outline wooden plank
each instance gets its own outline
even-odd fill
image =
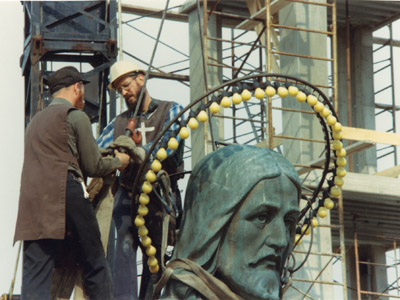
[[[343,135],[343,139],[353,140],[358,141],[363,141],[368,140],[372,142],[377,143],[393,145],[400,146],[400,134],[386,132],[382,132],[378,131],[365,129],[350,127],[343,126],[342,131]]]
[[[274,137],[273,140],[273,148],[278,147],[283,143],[283,139],[281,138]],[[268,148],[268,139],[264,139],[264,140],[256,144],[257,147],[264,148]]]
[[[345,147],[347,154],[347,155],[359,152],[363,150],[365,150],[375,145],[375,143],[368,141],[359,141],[349,146]],[[306,165],[308,165],[308,167],[302,167],[297,170],[298,174],[301,175],[306,173],[309,172],[315,168],[320,167],[322,167],[325,162],[325,157],[317,159],[305,164]]]
[[[393,167],[380,172],[375,173],[374,175],[376,176],[380,176],[391,177],[395,178],[399,176],[400,176],[400,165]]]
[[[347,173],[344,179],[344,184],[342,188],[344,201],[354,200],[361,201],[366,205],[369,203],[385,205],[398,205],[400,202],[400,179],[394,178],[357,173],[347,172]],[[307,177],[303,183],[306,186],[311,189],[316,188],[322,175],[322,170],[317,169],[308,175],[304,175]]]
[[[255,13],[251,14],[250,18],[242,22],[238,25],[236,27],[237,29],[252,30],[253,30],[255,26],[257,26],[260,22],[254,19],[261,19],[265,20],[266,13],[265,9],[267,8],[263,7]],[[276,0],[272,2],[270,6],[271,10],[271,16],[275,14],[282,8],[286,6],[291,2],[287,0]],[[250,13],[252,12],[249,9]]]

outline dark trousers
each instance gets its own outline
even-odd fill
[[[50,291],[54,273],[54,269],[62,255],[66,254],[66,249],[74,248],[78,254],[78,262],[82,270],[83,286],[85,292],[91,300],[108,300],[112,299],[111,285],[111,276],[109,268],[101,242],[99,228],[93,207],[89,201],[84,198],[83,190],[81,184],[74,179],[68,174],[67,182],[66,203],[66,226],[67,232],[71,232],[73,238],[67,238],[63,240],[46,239],[31,241],[24,241],[23,260],[22,289],[22,300],[44,300],[51,299]]]
[[[134,300],[138,299],[137,264],[136,258],[137,256],[137,247],[134,242],[133,237],[131,215],[131,199],[127,190],[119,186],[114,199],[115,199],[113,217],[117,232],[117,236],[115,248],[115,256],[113,262],[112,278],[113,282],[113,295],[115,300]]]

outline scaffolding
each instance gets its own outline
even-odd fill
[[[338,110],[337,91],[338,87],[336,55],[337,51],[336,22],[336,2],[324,3],[300,0],[296,1],[247,1],[248,15],[237,13],[232,9],[224,9],[225,1],[202,1],[201,9],[197,12],[202,18],[202,24],[198,30],[202,33],[203,53],[207,72],[215,72],[216,67],[222,75],[222,82],[258,72],[268,71],[275,73],[280,73],[280,59],[284,56],[292,57],[297,54],[280,50],[280,30],[286,30],[301,31],[309,33],[325,35],[330,41],[331,48],[327,57],[297,55],[303,59],[318,60],[326,61],[329,66],[329,84],[315,84],[324,89],[334,105]],[[233,108],[231,114],[226,112],[217,118],[224,119],[225,130],[222,142],[207,138],[207,143],[223,142],[228,143],[246,143],[272,147],[281,146],[285,136],[275,132],[277,128],[267,121],[277,114],[271,111],[281,111],[285,110],[281,103],[276,105],[269,104],[265,106],[251,102],[238,109]],[[340,286],[343,290],[343,299],[347,297],[347,290],[357,287],[349,287],[346,278],[346,272],[343,271],[342,283],[320,280],[321,275],[328,266],[336,261],[342,261],[342,269],[346,271],[346,251],[350,251],[349,240],[344,231],[345,224],[343,218],[343,200],[339,199],[337,205],[338,209],[334,214],[331,225],[321,225],[333,230],[332,234],[338,236],[338,242],[332,253],[311,252],[310,255],[329,256],[329,262],[323,266],[316,277],[308,281],[310,285],[308,290],[298,292],[310,299],[309,292],[317,284]],[[326,6],[330,23],[326,25],[327,30],[317,30],[294,26],[288,26],[279,23],[279,11],[289,4],[295,2],[307,5]],[[136,7],[128,5],[122,5],[124,13],[141,15],[140,18],[160,16],[161,12],[154,10]],[[393,127],[387,131],[395,133],[395,113],[398,109],[395,105],[395,98],[393,76],[392,70],[392,82],[387,85],[392,89],[393,101],[387,106],[377,104],[377,108],[392,113]],[[375,145],[375,141],[360,141],[353,144],[350,140],[347,149],[349,155],[361,152]],[[224,25],[220,36],[210,35],[208,28],[210,18],[214,18]],[[172,13],[168,15],[169,20],[175,21],[188,22],[187,6],[179,13]],[[308,164],[297,164],[302,173],[321,167],[321,159],[316,159]],[[210,55],[208,51],[211,44],[218,44],[221,49],[221,56]],[[390,39],[383,41],[375,38],[374,42],[392,46],[396,43]],[[177,69],[185,74],[186,81],[190,80],[188,73],[189,67]],[[391,153],[384,156],[391,155],[396,156],[396,145],[390,145]],[[392,50],[386,68],[393,68]],[[171,78],[177,70],[173,70],[163,78]],[[189,62],[185,59],[169,65]],[[293,281],[307,281],[296,277]],[[190,150],[188,146],[186,154],[190,157]],[[138,57],[131,56],[140,61],[145,62]],[[393,158],[395,167],[398,161]],[[199,3],[191,4],[197,7]],[[308,113],[300,110],[299,113]],[[213,87],[208,84],[207,88]]]

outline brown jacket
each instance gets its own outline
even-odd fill
[[[68,144],[67,116],[69,110],[74,109],[72,106],[64,105],[52,105],[37,114],[31,121],[26,129],[25,140],[24,162],[22,171],[19,206],[14,242],[18,240],[34,240],[48,238],[63,239],[65,232],[65,206],[66,184],[69,163],[79,164],[69,151]]]
[[[48,238],[63,239],[65,234],[65,204],[67,171],[73,172],[77,177],[83,178],[87,176],[94,177],[102,177],[121,166],[119,159],[115,157],[108,157],[102,158],[98,147],[93,137],[89,119],[85,113],[75,109],[70,102],[61,98],[55,98],[49,106],[33,118],[26,130],[25,143],[25,153],[23,169],[21,179],[20,200],[14,241],[19,240],[34,240]]]

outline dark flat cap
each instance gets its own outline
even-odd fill
[[[48,80],[48,84],[50,91],[51,95],[52,94],[65,87],[67,87],[77,82],[83,82],[83,84],[86,84],[90,82],[88,81],[83,79],[82,75],[81,74],[76,68],[71,66],[67,66],[60,69],[49,76]]]

